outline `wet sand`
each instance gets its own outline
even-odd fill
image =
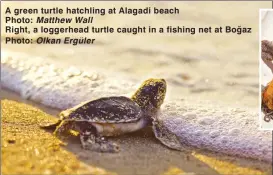
[[[68,140],[64,141],[67,145],[63,145],[58,139],[52,136],[50,132],[46,132],[38,127],[38,123],[43,121],[54,120],[54,117],[48,114],[56,115],[59,111],[24,100],[23,102],[16,94],[9,91],[3,90],[1,99],[10,99],[1,101],[3,114],[1,126],[2,128],[2,161],[2,170],[3,174],[38,174],[54,173],[65,174],[79,174],[83,173],[104,174],[110,174],[107,172],[112,172],[123,175],[132,174],[132,175],[143,174],[157,175],[160,174],[177,174],[181,173],[208,174],[212,175],[217,174],[271,174],[272,171],[271,164],[255,160],[239,158],[208,152],[197,150],[189,154],[168,149],[155,139],[150,128],[131,134],[112,139],[121,145],[121,152],[116,154],[103,153],[99,153],[83,150],[80,146],[79,138],[73,136]],[[22,102],[27,103],[28,105],[21,103]]]

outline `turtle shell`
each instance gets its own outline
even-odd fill
[[[142,111],[138,104],[129,98],[122,96],[115,96],[111,97],[105,97],[95,100],[84,103],[67,110],[62,112],[61,115],[63,114],[64,120],[68,120],[71,119],[77,121],[84,121],[100,123],[116,123],[133,122],[139,120],[143,115]]]

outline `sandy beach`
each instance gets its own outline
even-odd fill
[[[99,26],[110,25],[114,27],[121,26],[151,25],[156,27],[181,24],[187,26],[199,27],[231,25],[235,27],[241,25],[251,27],[254,32],[244,35],[228,34],[198,34],[193,36],[189,34],[174,35],[170,34],[166,35],[150,34],[126,35],[90,34],[89,37],[96,37],[98,42],[91,47],[86,45],[77,46],[65,45],[7,45],[2,42],[1,63],[1,94],[2,116],[1,124],[2,158],[1,170],[3,174],[72,174],[167,175],[195,174],[200,175],[235,174],[248,175],[272,174],[272,133],[258,130],[258,98],[259,93],[258,70],[259,61],[257,57],[259,49],[258,36],[259,23],[252,23],[259,20],[258,8],[271,8],[271,2],[229,2],[142,2],[129,2],[125,5],[132,7],[143,7],[153,5],[157,7],[179,7],[181,14],[174,16],[169,15],[133,16],[98,16],[95,24]],[[40,129],[37,124],[49,120],[55,120],[58,113],[83,101],[98,98],[102,96],[121,95],[130,96],[138,87],[140,82],[151,77],[160,77],[166,79],[168,86],[166,101],[162,109],[166,125],[183,140],[184,136],[194,147],[194,151],[190,153],[181,152],[169,149],[156,140],[150,127],[112,140],[121,145],[122,152],[116,154],[100,153],[83,150],[78,137],[72,136],[67,140],[60,140],[48,132]],[[26,2],[19,5],[15,2],[4,2],[2,9],[9,6],[15,8],[64,6],[62,2],[47,2],[43,4],[35,2]],[[74,7],[85,7],[87,2],[68,2],[65,6]],[[87,5],[107,8],[112,6],[101,2],[95,2]],[[34,39],[45,34],[20,34],[15,37],[30,37]],[[13,34],[1,33],[4,38]],[[188,96],[192,99],[189,103],[185,102]],[[125,4],[115,2],[116,7]],[[34,22],[30,27],[37,27]],[[44,25],[50,27],[52,23]],[[57,37],[66,37],[62,34]]]
[[[117,174],[124,175],[131,174],[140,175],[144,174],[159,175],[159,174],[166,175],[192,174],[201,175],[236,174],[240,175],[251,174],[255,175],[264,174],[271,174],[272,168],[270,164],[263,162],[241,158],[233,157],[206,151],[197,150],[189,154],[168,149],[157,141],[154,137],[150,128],[128,135],[113,139],[122,146],[122,152],[117,154],[97,153],[83,150],[80,146],[79,138],[73,137],[63,142],[44,130],[39,129],[37,123],[45,121],[52,121],[57,118],[49,115],[57,114],[58,111],[44,106],[35,104],[33,102],[23,100],[17,95],[12,92],[6,90],[1,93],[1,99],[10,99],[8,100],[1,100],[2,110],[2,121],[1,125],[2,131],[2,174],[15,174],[19,173],[26,174],[34,174],[38,173],[51,174],[92,174],[96,175],[111,174]]]

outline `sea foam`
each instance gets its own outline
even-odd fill
[[[176,134],[180,138],[181,142],[185,141],[196,147],[229,154],[272,162],[272,133],[269,131],[258,130],[259,126],[258,121],[258,109],[236,108],[218,104],[214,102],[188,98],[178,98],[175,100],[166,100],[159,114],[159,117],[167,128]],[[98,98],[103,96],[118,95],[129,95],[136,90],[142,80],[138,82],[118,73],[112,73],[105,70],[94,70],[87,72],[74,67],[64,67],[53,64],[47,59],[27,55],[5,50],[1,52],[1,85],[20,94],[23,98],[35,101],[54,108],[62,109],[66,109],[87,100]]]

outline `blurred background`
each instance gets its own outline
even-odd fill
[[[3,33],[6,25],[2,19],[2,49],[24,52],[31,55],[40,56],[60,64],[79,67],[85,70],[90,70],[98,68],[127,75],[139,82],[148,77],[163,77],[168,81],[170,96],[191,96],[206,99],[217,100],[229,104],[242,105],[255,108],[258,104],[257,98],[259,93],[258,54],[258,32],[259,8],[271,8],[271,2],[212,2],[117,2],[108,3],[98,2],[53,2],[26,2],[22,3],[12,2],[2,3],[2,9],[11,8],[46,8],[61,7],[80,8],[86,7],[107,8],[123,6],[134,8],[143,8],[150,6],[160,8],[170,8],[177,7],[180,11],[180,15],[107,15],[103,16],[99,15],[94,16],[94,23],[89,26],[101,27],[105,26],[116,27],[134,27],[141,26],[164,27],[168,26],[203,27],[223,27],[227,26],[238,27],[252,27],[252,33],[239,35],[223,33],[219,34],[211,33],[192,35],[188,33],[174,34],[161,33],[151,34],[139,34],[135,35],[129,34],[88,34],[80,35],[96,39],[95,45],[39,45],[35,44],[31,45],[7,45],[3,43],[4,37],[11,35]],[[17,34],[15,37],[25,37],[35,39],[45,34]],[[69,36],[80,37],[73,34],[61,34],[50,37],[60,37]],[[63,17],[74,16],[85,16],[83,15],[67,15],[50,15]],[[39,24],[31,23],[29,28],[42,26]],[[42,24],[45,26],[57,27],[57,24]],[[58,24],[58,26],[66,27],[71,24]],[[7,24],[15,26],[24,26],[24,24]],[[74,23],[70,26],[87,26]],[[31,18],[40,15],[26,15]],[[4,10],[1,11],[3,17]]]

